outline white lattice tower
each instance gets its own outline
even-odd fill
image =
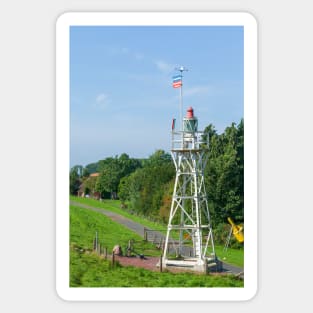
[[[198,122],[197,118],[193,116],[193,108],[188,108],[187,115],[183,120],[183,126],[182,131],[172,131],[172,148],[171,152],[176,170],[176,175],[172,200],[162,261],[164,266],[178,266],[187,267],[199,271],[206,271],[208,262],[215,260],[215,256],[213,236],[207,198],[204,181],[204,170],[208,156],[208,142],[203,142],[203,132],[197,131]]]

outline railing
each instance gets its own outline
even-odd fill
[[[172,131],[172,141],[171,150],[174,151],[194,150],[198,150],[202,148],[204,145],[208,146],[208,137],[207,140],[203,140],[204,135],[203,131],[192,132],[184,131]]]

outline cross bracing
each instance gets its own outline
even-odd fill
[[[203,137],[196,133],[184,137],[185,133],[181,131],[181,138],[175,140],[173,144],[175,147],[172,151],[172,157],[176,170],[176,174],[173,194],[163,257],[163,261],[165,264],[175,264],[174,260],[170,260],[167,254],[167,248],[171,237],[178,241],[176,252],[177,256],[181,259],[196,262],[193,264],[200,265],[204,264],[208,256],[215,256],[213,237],[207,198],[204,180],[204,169],[206,165],[208,157],[207,150],[202,148],[203,141],[197,141]],[[185,256],[183,248],[185,244],[192,245],[193,255]],[[175,263],[179,266],[180,260]],[[177,143],[181,144],[180,149]],[[179,133],[175,131],[175,136]]]

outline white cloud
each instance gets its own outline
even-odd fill
[[[107,108],[111,103],[111,100],[109,95],[105,93],[101,93],[96,96],[95,105],[96,108],[103,109]]]
[[[155,64],[160,71],[164,73],[169,73],[174,70],[175,66],[176,65],[170,64],[162,60],[157,60],[153,62],[155,63]]]

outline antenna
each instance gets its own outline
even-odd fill
[[[182,66],[178,67],[174,68],[176,69],[174,70],[179,71],[182,73],[184,71],[188,71],[188,69],[186,67]]]

